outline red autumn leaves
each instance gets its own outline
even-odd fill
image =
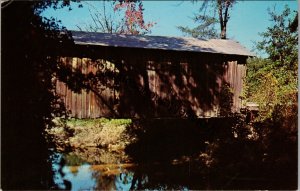
[[[124,0],[126,1],[116,3],[115,8],[114,6],[114,11],[121,11],[125,9],[124,26],[123,26],[121,31],[119,32],[122,34],[135,34],[133,35],[141,34],[145,34],[150,32],[150,28],[154,26],[155,22],[151,22],[145,23],[143,15],[143,7],[142,2],[133,2],[128,0]]]

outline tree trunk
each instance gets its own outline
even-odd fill
[[[223,28],[221,28],[221,32],[220,37],[222,39],[226,39],[226,26],[223,26]]]
[[[220,10],[218,10],[220,26],[221,30],[220,37],[222,39],[226,39],[227,25],[227,24],[229,17],[228,10],[231,4],[231,2],[232,1],[228,0],[224,3],[224,1],[222,4],[222,0],[218,0],[218,9]]]

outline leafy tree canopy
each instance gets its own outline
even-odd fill
[[[272,22],[272,25],[267,28],[266,31],[259,34],[263,37],[262,41],[257,43],[257,49],[266,53],[268,57],[264,59],[260,58],[256,58],[250,59],[247,65],[248,71],[247,70],[246,89],[246,96],[249,101],[254,101],[259,103],[261,108],[261,117],[264,118],[270,117],[276,105],[291,105],[297,103],[297,94],[298,92],[297,87],[298,80],[297,76],[298,64],[298,31],[296,30],[291,31],[290,27],[293,22],[293,18],[295,18],[296,12],[293,12],[286,6],[284,10],[281,14],[278,14],[273,11],[269,10],[269,14]]]

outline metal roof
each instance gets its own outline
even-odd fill
[[[154,49],[169,50],[180,51],[203,52],[225,54],[233,55],[252,56],[256,56],[248,50],[237,42],[232,40],[214,39],[207,40],[188,37],[177,37],[157,36],[135,35],[113,34],[107,33],[87,32],[71,31],[75,44],[86,45],[97,45],[101,46],[122,47],[135,48]]]

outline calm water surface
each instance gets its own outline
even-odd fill
[[[213,169],[209,172],[201,167],[198,163],[193,162],[177,163],[171,163],[153,162],[145,164],[130,163],[127,159],[123,161],[124,157],[116,158],[117,155],[109,155],[104,157],[99,155],[90,156],[92,153],[86,153],[75,152],[66,154],[56,153],[52,156],[52,167],[54,174],[54,181],[58,189],[77,190],[175,190],[204,190],[227,189],[253,189],[262,188],[275,189],[281,186],[280,181],[272,180],[264,178],[252,176],[244,172],[243,174],[234,168],[232,168],[231,177],[222,173],[214,173],[217,169]]]
[[[157,190],[173,189],[188,190],[188,184],[191,184],[187,180],[192,178],[188,167],[184,166],[164,165],[156,163],[139,165],[138,164],[130,163],[103,164],[91,162],[87,162],[72,154],[55,153],[52,157],[52,167],[54,174],[54,181],[59,189],[78,190],[114,190],[147,189],[159,189]]]
[[[54,181],[57,185],[58,189],[77,190],[179,190],[261,190],[275,189],[280,190],[295,190],[297,186],[297,164],[294,156],[285,155],[275,147],[266,150],[272,155],[264,155],[262,145],[259,141],[236,138],[232,132],[232,124],[228,122],[224,126],[224,121],[214,121],[210,125],[204,121],[192,122],[180,121],[148,123],[143,132],[139,132],[139,138],[137,142],[129,146],[124,153],[109,152],[103,149],[91,147],[73,150],[67,153],[56,153],[51,156]],[[288,151],[288,147],[279,147]],[[241,131],[241,137],[245,133]],[[282,154],[277,156],[278,152]]]

